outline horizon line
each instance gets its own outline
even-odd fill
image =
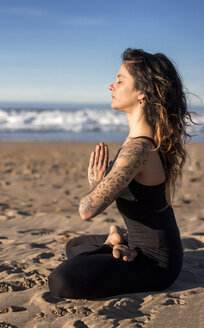
[[[13,101],[0,100],[0,107],[2,103],[3,104],[31,104],[36,105],[34,104],[51,105],[57,105],[55,104],[62,105],[78,105],[82,104],[83,105],[87,104],[92,105],[111,105],[111,102],[103,101],[89,101],[91,102],[83,101],[79,102],[75,101],[18,101],[20,100],[15,101],[11,100]],[[204,107],[204,104],[192,103],[188,106]]]

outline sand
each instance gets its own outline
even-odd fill
[[[56,299],[50,296],[47,284],[47,277],[54,268],[65,259],[65,246],[67,241],[78,235],[93,233],[108,233],[110,224],[114,223],[123,226],[123,222],[114,204],[102,214],[90,221],[85,222],[81,220],[78,214],[78,206],[80,197],[88,191],[87,170],[89,155],[94,145],[90,143],[13,143],[1,142],[0,181],[0,327],[53,328],[73,327],[82,328],[88,327],[93,328],[101,327],[108,328],[124,327],[167,328],[171,327],[178,328],[199,328],[204,327],[204,188],[203,180],[204,170],[204,143],[188,144],[190,158],[185,165],[183,183],[176,193],[174,204],[174,208],[181,234],[184,251],[184,262],[181,274],[173,285],[166,290],[161,292],[136,293],[121,295],[95,300],[86,300]],[[111,143],[109,148],[112,158],[121,144]]]

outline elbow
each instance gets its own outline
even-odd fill
[[[80,213],[80,216],[83,221],[85,221],[91,218],[86,214],[84,214]]]
[[[79,214],[82,220],[85,221],[91,218],[91,217],[90,213],[85,213],[84,210],[83,212],[79,206]]]
[[[86,205],[82,198],[80,201],[79,206],[79,214],[82,220],[84,221],[89,219],[90,218],[89,213],[89,211],[87,211]]]

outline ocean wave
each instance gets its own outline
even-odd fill
[[[44,110],[40,111],[30,110],[6,110],[0,109],[0,130],[5,131],[24,131],[70,131],[74,132],[87,131],[114,131],[116,130],[123,131],[127,130],[127,119],[123,113],[116,112],[109,110],[104,110],[84,109],[72,111],[56,110]]]
[[[20,110],[14,109],[10,110],[0,109],[0,131],[9,131],[13,132],[22,131],[30,132],[63,131],[75,132],[94,131],[110,132],[115,131],[120,132],[124,132],[128,131],[128,124],[126,116],[124,113],[108,109],[100,110],[102,109],[98,109],[84,108],[86,109],[70,110],[63,110],[59,109],[53,110],[25,110],[27,109]],[[193,120],[199,125],[190,125],[188,128],[188,132],[192,134],[204,133],[204,111],[199,111],[199,113],[192,115]]]

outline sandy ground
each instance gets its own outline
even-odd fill
[[[203,182],[204,168],[204,143],[188,144],[190,157],[185,166],[183,184],[177,191],[174,202],[174,208],[181,234],[184,251],[184,263],[182,271],[176,282],[164,292],[136,293],[116,296],[92,301],[82,300],[58,300],[51,297],[48,291],[47,278],[52,269],[65,259],[65,248],[66,242],[75,236],[92,233],[108,233],[110,224],[114,223],[123,226],[123,222],[118,213],[114,204],[103,213],[91,221],[83,222],[78,216],[78,203],[81,196],[88,191],[87,170],[89,155],[93,147],[92,143],[7,143],[1,142],[0,179],[0,327],[53,328],[71,327],[84,328],[88,327],[93,328],[101,327],[108,328],[124,327],[167,328],[171,327],[178,328],[204,328],[204,186]],[[113,158],[120,144],[110,143],[111,158]]]

